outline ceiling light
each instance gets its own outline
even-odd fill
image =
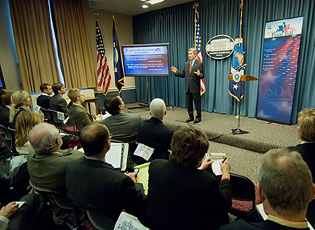
[[[163,0],[149,0],[147,1],[151,4],[154,4],[159,3],[165,1]]]
[[[148,8],[148,5],[144,4],[143,3],[142,8]]]

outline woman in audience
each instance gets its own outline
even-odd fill
[[[15,140],[16,150],[20,155],[24,154],[28,154],[29,151],[32,150],[31,144],[28,140],[28,135],[31,129],[36,125],[42,122],[41,116],[31,111],[22,111],[19,115],[16,120],[15,136]]]
[[[307,164],[312,174],[314,184],[315,182],[315,109],[313,108],[310,108],[303,110],[298,113],[298,121],[297,119],[298,126],[297,128],[299,137],[301,140],[301,144],[299,144],[295,146],[287,147],[290,149],[299,152],[302,156],[304,160]]]
[[[230,164],[226,161],[220,163],[222,171],[222,177],[221,182],[215,178],[212,174],[205,171],[213,162],[209,159],[202,160],[209,147],[209,143],[206,134],[200,129],[192,127],[181,128],[174,132],[171,143],[171,148],[172,152],[169,160],[159,159],[152,161],[149,167],[148,204],[147,212],[145,217],[140,219],[144,225],[155,230],[164,229],[219,229],[221,225],[229,222],[228,214],[228,210],[232,203],[231,198],[230,169]]]
[[[28,108],[30,104],[30,99],[29,95],[26,91],[22,90],[21,90],[14,92],[11,97],[12,105],[12,106],[10,109],[10,126],[12,129],[16,129],[15,128],[16,119],[20,112],[25,111],[25,110],[27,111],[31,110]]]

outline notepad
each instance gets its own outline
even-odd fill
[[[211,165],[213,173],[217,176],[220,175],[222,175],[222,171],[219,163],[220,162],[225,158],[226,158],[226,154],[224,153],[211,153],[210,156],[211,160],[215,161]]]

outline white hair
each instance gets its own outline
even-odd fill
[[[150,110],[152,117],[162,119],[164,116],[165,110],[166,112],[166,107],[165,103],[162,99],[158,98],[156,98],[152,100],[150,104]]]

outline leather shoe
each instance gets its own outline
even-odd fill
[[[193,119],[195,118],[188,118],[185,122],[187,123],[195,120]]]
[[[193,123],[195,124],[201,122],[201,118],[197,118]]]

